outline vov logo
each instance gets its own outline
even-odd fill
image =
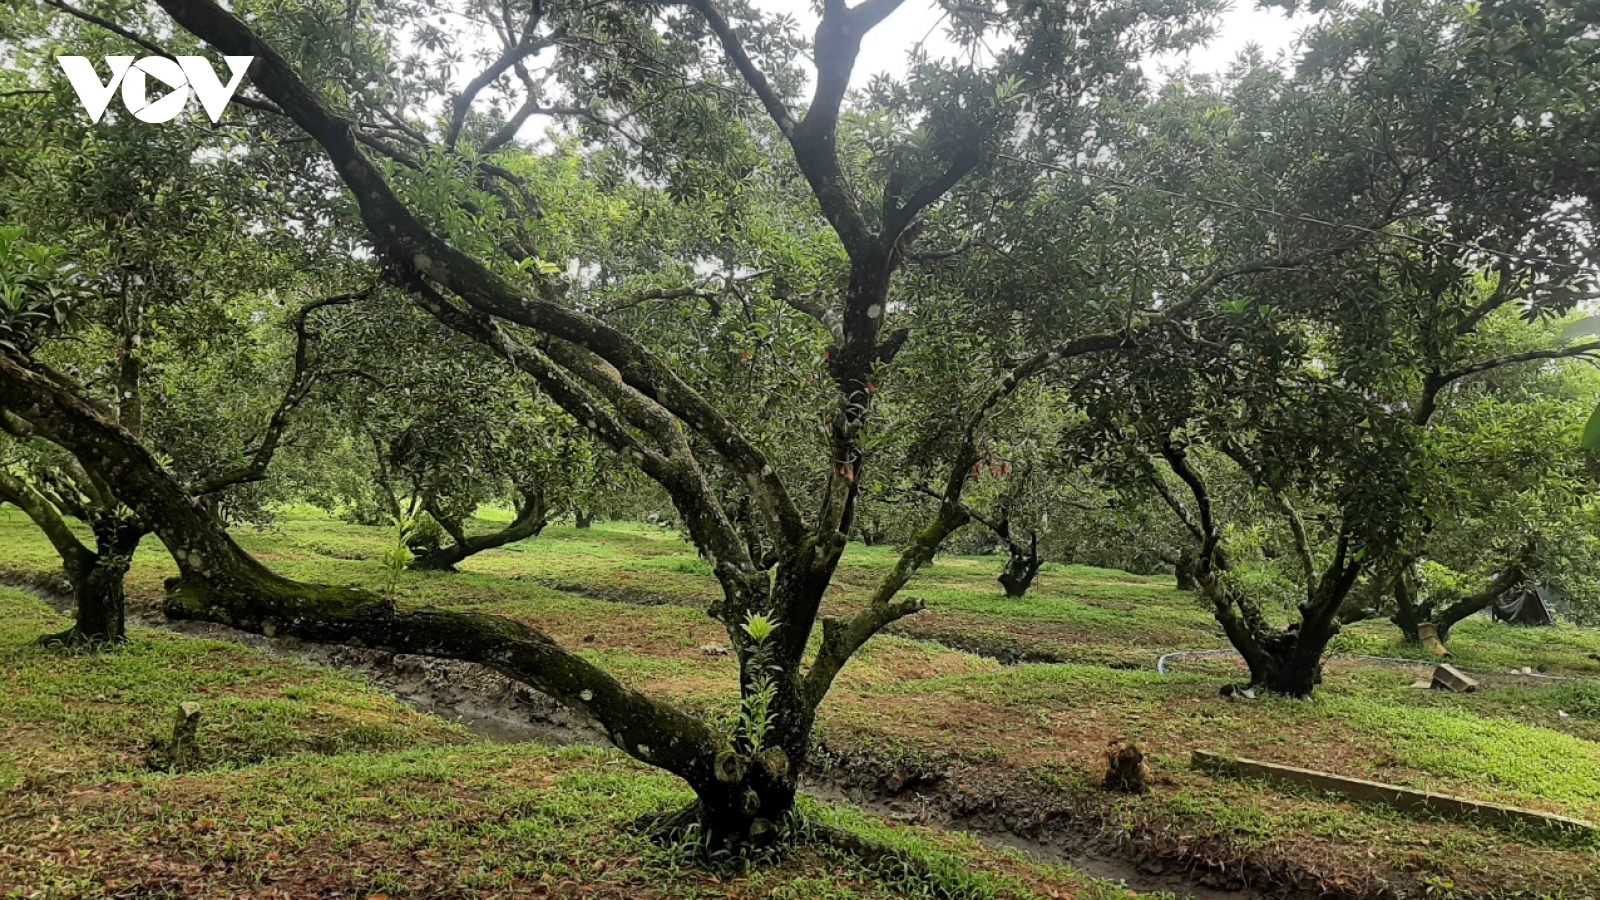
[[[82,105],[93,122],[98,123],[120,85],[123,104],[135,118],[148,123],[165,123],[179,115],[187,105],[192,90],[213,123],[218,122],[254,57],[244,56],[224,56],[232,79],[224,86],[206,58],[198,56],[156,57],[109,56],[105,58],[111,72],[110,81],[102,82],[89,58],[81,56],[58,56],[57,60],[77,93]],[[152,102],[149,97],[147,78],[153,78],[171,88],[171,92]]]

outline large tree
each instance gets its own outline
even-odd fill
[[[345,5],[308,41],[293,31],[305,22],[261,14],[252,25],[208,0],[162,0],[175,22],[226,54],[254,56],[247,104],[281,113],[322,148],[357,209],[372,250],[421,309],[515,365],[582,426],[665,488],[724,591],[711,613],[723,622],[742,662],[743,725],[731,735],[624,686],[520,624],[484,616],[407,608],[363,592],[299,586],[272,575],[242,552],[131,435],[23,362],[0,359],[0,401],[118,484],[118,491],[163,538],[181,568],[168,611],[319,640],[346,640],[485,662],[594,717],[626,752],[685,777],[700,799],[693,816],[720,840],[765,839],[789,816],[818,706],[847,659],[881,628],[921,607],[898,591],[968,517],[960,503],[989,416],[1023,384],[1067,360],[1127,346],[1126,327],[1049,337],[1001,373],[967,373],[980,385],[946,465],[938,508],[864,607],[851,617],[824,620],[816,654],[807,656],[822,600],[850,532],[879,372],[905,344],[894,278],[915,245],[918,217],[1025,131],[1031,143],[1073,156],[1092,127],[1097,103],[1139,91],[1138,59],[1187,38],[1194,8],[1167,3],[1143,9],[1088,3],[1043,3],[1015,9],[950,9],[953,30],[968,48],[954,61],[919,60],[903,84],[882,86],[862,112],[845,115],[845,101],[861,39],[899,5],[893,0],[824,4],[815,40],[807,45],[786,28],[700,0],[683,7],[627,4],[507,6],[483,33],[498,44],[485,70],[447,100],[442,122],[368,66],[381,48],[327,59],[314,48],[345,38],[367,48],[412,32],[422,47],[449,54],[450,37],[422,22],[411,4]],[[819,451],[778,468],[740,408],[755,399],[731,394],[710,400],[695,365],[572,301],[589,286],[544,252],[521,179],[494,157],[528,116],[550,111],[552,96],[530,69],[546,50],[580,117],[643,145],[640,158],[691,200],[737,180],[740,165],[766,166],[771,140],[787,150],[775,165],[796,172],[832,237],[828,264],[780,295],[827,349],[810,363],[825,430]],[[806,46],[817,69],[811,100],[799,106],[788,54]],[[768,121],[757,129],[742,124],[751,94]],[[480,94],[509,99],[498,117],[475,102]],[[791,233],[815,232],[802,216]],[[1244,273],[1214,272],[1213,285]],[[681,80],[693,89],[665,96]]]

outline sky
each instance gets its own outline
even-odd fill
[[[1280,10],[1264,10],[1256,8],[1253,0],[1236,0],[1233,6],[1219,21],[1216,34],[1208,45],[1190,52],[1186,61],[1198,72],[1222,71],[1248,43],[1254,42],[1271,54],[1288,47],[1309,19],[1304,16],[1290,18]],[[951,46],[939,39],[940,12],[934,0],[907,0],[904,4],[868,35],[864,42],[852,83],[856,87],[864,86],[875,73],[901,71],[907,52],[933,30],[926,47],[935,54]],[[817,19],[810,0],[755,0],[758,7],[773,12],[785,12],[793,16],[809,30]],[[1155,59],[1150,74],[1155,75],[1185,59]]]

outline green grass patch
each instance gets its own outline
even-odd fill
[[[157,758],[150,752],[169,734],[178,703],[190,701],[201,703],[200,746],[207,765],[232,766],[303,753],[331,753],[458,743],[467,738],[463,730],[414,711],[347,674],[318,666],[268,656],[235,645],[134,628],[126,645],[94,653],[39,647],[37,637],[63,629],[69,623],[31,595],[0,587],[0,669],[7,687],[0,699],[0,792],[19,789],[34,781],[82,778],[85,774],[141,771]]]

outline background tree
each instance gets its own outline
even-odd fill
[[[1521,15],[1421,4],[1330,12],[1329,25],[1311,32],[1299,68],[1293,75],[1248,59],[1213,92],[1206,84],[1173,84],[1121,161],[1161,174],[1159,181],[1120,179],[1119,206],[1183,199],[1176,211],[1195,218],[1183,231],[1204,235],[1211,248],[1163,240],[1143,267],[1150,274],[1171,268],[1171,254],[1208,253],[1237,241],[1280,245],[1345,238],[1347,248],[1314,267],[1283,266],[1271,277],[1239,281],[1216,293],[1189,333],[1135,361],[1117,379],[1097,385],[1090,415],[1121,421],[1188,487],[1200,529],[1199,580],[1258,685],[1295,695],[1308,695],[1318,681],[1321,655],[1360,583],[1375,577],[1426,533],[1430,419],[1459,386],[1494,369],[1593,352],[1592,343],[1555,344],[1498,356],[1485,336],[1497,317],[1563,315],[1589,289],[1592,271],[1585,267],[1589,184],[1567,164],[1579,148],[1552,151],[1552,143],[1592,127],[1594,107],[1571,96],[1566,77],[1593,60],[1573,18],[1520,8]],[[1208,469],[1194,460],[1199,446],[1208,446],[1273,502],[1294,538],[1303,595],[1291,625],[1281,628],[1232,575]],[[1361,211],[1395,225],[1385,235],[1354,216]],[[1316,509],[1323,532],[1308,528],[1301,508]],[[1481,199],[1485,179],[1496,185],[1494,203]],[[1130,432],[1113,426],[1106,437],[1124,440]],[[1239,172],[1260,172],[1242,188]],[[1500,51],[1517,46],[1513,63]]]
[[[1534,361],[1491,369],[1472,379],[1456,383],[1430,420],[1427,432],[1432,469],[1427,482],[1429,515],[1423,536],[1397,565],[1392,585],[1395,620],[1410,641],[1416,641],[1421,624],[1433,624],[1439,640],[1447,640],[1452,627],[1464,618],[1483,611],[1529,581],[1570,586],[1571,594],[1585,599],[1594,570],[1585,552],[1592,467],[1579,449],[1575,434],[1599,383],[1592,365]],[[1495,353],[1504,355],[1543,349],[1558,343],[1563,329],[1558,321],[1530,325],[1517,316],[1503,314],[1485,322],[1482,340],[1493,341]]]
[[[592,450],[577,424],[481,347],[445,330],[407,305],[387,296],[370,298],[328,353],[343,372],[358,373],[359,389],[345,393],[327,413],[323,443],[346,442],[372,451],[361,455],[367,466],[345,457],[364,474],[351,480],[344,471],[330,492],[354,513],[387,522],[399,521],[413,507],[423,515],[412,531],[413,569],[449,571],[471,555],[536,536],[554,516],[570,510],[582,483],[593,483]],[[468,534],[469,520],[485,504],[508,504],[514,513],[509,523],[486,533]]]
[[[306,229],[266,220],[281,199],[244,174],[228,154],[231,139],[191,125],[157,129],[114,111],[94,127],[85,122],[72,91],[61,85],[26,96],[32,125],[0,150],[0,222],[6,222],[0,277],[12,311],[2,351],[64,385],[117,421],[129,434],[159,448],[195,495],[233,516],[261,515],[260,499],[239,486],[259,483],[294,410],[306,397],[316,378],[308,344],[313,334],[308,306],[284,328],[276,290],[314,289],[316,281],[301,275],[318,252]],[[8,417],[3,424],[13,437],[7,496],[52,536],[78,604],[77,625],[53,639],[70,643],[115,643],[123,638],[122,574],[149,526],[115,495],[114,483],[43,440],[23,420]],[[122,40],[74,19],[46,20],[19,9],[5,24],[38,23],[34,40],[18,45],[30,59],[44,59],[65,43],[78,50],[121,46]],[[81,522],[94,537],[92,549],[72,533],[71,521]]]

